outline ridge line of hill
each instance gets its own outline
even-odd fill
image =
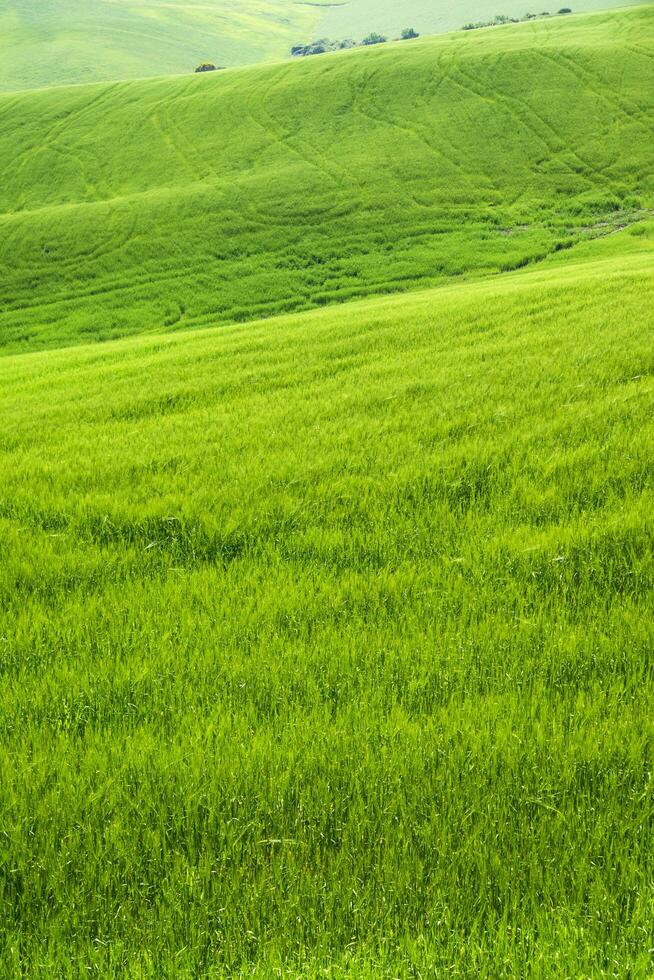
[[[529,34],[509,27],[452,43],[446,37],[282,66],[248,68],[231,77],[169,79],[95,87],[87,93],[65,89],[0,101],[0,267],[0,346],[4,351],[167,329],[253,319],[360,297],[498,273],[528,265],[654,208],[651,138],[654,116],[651,66],[654,55],[654,4],[614,13],[529,25]]]
[[[494,38],[503,35],[519,36],[518,32],[524,32],[525,47],[530,47],[527,37],[532,39],[534,30],[545,32],[564,23],[572,27],[580,21],[597,23],[619,16],[639,13],[654,5],[651,0],[645,2],[590,11],[572,12],[560,20],[541,20],[499,24],[473,31],[453,30],[441,33],[424,33],[409,42],[398,39],[387,40],[383,45],[360,46],[333,51],[307,58],[280,57],[273,60],[231,66],[216,73],[197,74],[192,71],[64,83],[51,84],[28,88],[0,90],[0,105],[4,99],[21,99],[66,90],[81,90],[99,87],[132,86],[180,81],[193,81],[199,84],[215,83],[253,72],[266,71],[292,66],[300,68],[331,60],[361,57],[374,57],[386,52],[439,44],[458,49],[457,54],[464,53],[466,46],[485,43],[490,33]],[[575,37],[575,45],[595,45],[594,40]]]

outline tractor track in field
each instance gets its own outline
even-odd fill
[[[498,98],[494,100],[484,97],[469,74],[463,70],[459,64],[456,71],[465,80],[459,83],[465,88],[479,96],[503,106],[519,127],[528,132],[545,148],[552,158],[560,160],[562,164],[572,175],[580,176],[580,172],[564,159],[565,154],[569,154],[577,160],[584,172],[582,176],[591,184],[590,175],[595,175],[611,187],[611,181],[598,168],[594,167],[577,152],[569,146],[559,132],[532,106],[524,100],[505,92],[499,93]],[[540,125],[541,132],[531,121],[534,117]]]
[[[15,162],[15,179],[19,177],[35,156],[49,149],[59,152],[66,152],[56,145],[61,136],[65,135],[72,125],[78,125],[92,110],[97,111],[98,106],[107,101],[114,92],[120,87],[120,82],[107,86],[103,86],[102,91],[79,108],[73,108],[47,132],[42,142],[38,145],[27,148],[18,155]]]
[[[286,70],[277,74],[276,81],[272,86],[265,84],[254,90],[258,95],[257,103],[260,110],[258,115],[252,110],[252,99],[249,100],[248,107],[251,115],[275,143],[289,150],[311,167],[315,169],[336,187],[341,187],[343,171],[335,168],[329,164],[326,156],[306,141],[300,141],[302,149],[297,146],[298,140],[292,132],[284,130],[279,124],[272,111],[268,108],[267,104],[274,92],[283,82],[293,70],[294,66],[290,66]]]
[[[631,124],[636,124],[650,136],[652,135],[652,125],[647,125],[643,119],[643,115],[629,110],[621,99],[610,97],[608,85],[604,91],[597,87],[598,76],[584,67],[580,60],[576,61],[562,51],[558,52],[556,56],[544,51],[539,51],[540,56],[547,59],[570,74],[579,82],[585,85],[596,97],[599,101],[610,107],[620,114]]]
[[[352,109],[362,117],[375,124],[399,132],[403,137],[407,137],[422,144],[435,158],[445,162],[454,172],[468,180],[468,175],[458,160],[448,154],[430,141],[421,133],[419,129],[404,125],[387,115],[381,115],[373,112],[368,104],[364,105],[366,91],[379,69],[370,72],[361,74],[361,82],[352,80],[350,84],[352,93]]]

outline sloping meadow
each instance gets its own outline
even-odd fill
[[[206,58],[223,67],[284,58],[292,44],[309,35],[320,16],[320,4],[301,4],[288,0],[221,0],[220,5],[211,0],[142,0],[138,4],[125,0],[50,0],[5,0],[0,11],[0,91],[13,91],[45,87],[189,73]]]
[[[632,10],[466,33],[215,75],[41,91],[0,97],[0,350],[13,351],[54,347],[142,332],[181,329],[260,317],[470,276],[507,271],[642,219],[654,205],[650,147],[654,120],[652,6]]]
[[[506,276],[501,284],[478,284],[363,302],[263,323],[5,358],[0,363],[0,810],[2,949],[11,976],[414,976],[441,969],[454,976],[645,976],[651,968],[652,858],[652,679],[654,303],[650,256],[644,253]]]

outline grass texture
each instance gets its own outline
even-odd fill
[[[0,348],[16,351],[250,319],[516,268],[643,218],[654,205],[651,151],[654,126],[654,6],[473,32],[212,75],[60,89],[0,97]]]
[[[484,31],[205,77],[59,89],[0,97],[0,973],[4,980],[257,978],[643,978],[654,976],[654,668],[654,178],[652,174],[654,7]]]
[[[7,976],[16,977],[646,977],[651,976],[654,853],[652,778],[653,719],[654,285],[650,250],[619,255],[613,243],[610,254],[481,283],[356,303],[267,322],[6,357],[0,363],[0,949]]]

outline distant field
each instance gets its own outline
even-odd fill
[[[291,46],[323,35],[360,39],[375,29],[397,36],[402,27],[412,25],[426,34],[459,29],[467,20],[480,21],[500,13],[522,15],[529,9],[523,0],[508,0],[499,6],[487,0],[406,0],[401,4],[386,0],[353,0],[343,3],[331,3],[326,0],[138,0],[5,0],[0,6],[0,92],[56,85],[190,73],[203,59],[228,67],[288,58]],[[622,0],[580,0],[572,5],[577,12],[620,6]]]
[[[413,27],[423,33],[443,33],[460,29],[466,23],[492,20],[498,14],[519,18],[529,12],[538,14],[546,10],[553,15],[562,7],[570,7],[576,13],[634,5],[634,0],[560,0],[550,7],[547,3],[534,5],[525,0],[411,0],[399,3],[395,0],[346,0],[329,6],[315,33],[338,39],[346,37],[361,38],[374,30],[390,37],[398,37],[404,27]]]
[[[647,977],[652,975],[654,615],[654,281],[651,253],[618,254],[639,235],[624,233],[599,245],[603,259],[513,274],[503,280],[358,303],[295,318],[0,359],[0,954],[8,977],[463,977]]]
[[[126,0],[6,0],[0,7],[0,91],[64,84],[191,72],[203,59],[227,66],[284,58],[295,41],[311,35],[321,13],[319,1],[308,5],[286,0],[141,0],[137,3]]]
[[[0,97],[0,345],[5,351],[57,346],[147,331],[176,330],[262,316],[516,268],[646,218],[654,206],[654,172],[652,168],[654,6],[629,11],[480,31],[201,77],[63,89]]]

